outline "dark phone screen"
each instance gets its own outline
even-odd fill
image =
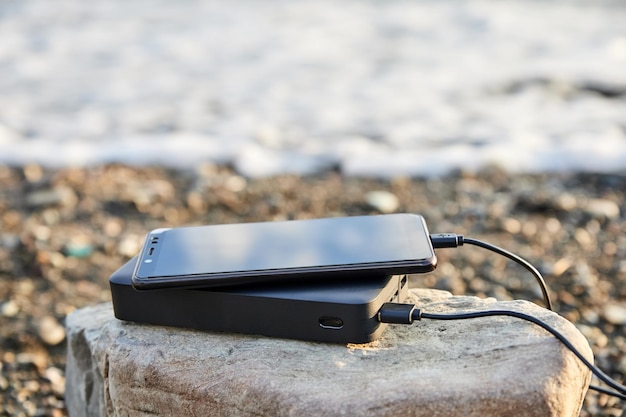
[[[421,216],[408,214],[391,214],[393,215],[362,216],[305,220],[173,228],[149,235],[137,271],[138,278],[202,275],[236,272],[295,269],[330,266],[431,260],[434,256],[425,224]],[[156,248],[148,255],[151,244]]]

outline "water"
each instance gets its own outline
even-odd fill
[[[263,176],[286,172],[305,174],[338,166],[346,175],[389,177],[400,175],[438,176],[457,168],[473,170],[494,162],[514,172],[561,171],[613,171],[626,169],[626,3],[607,1],[405,1],[235,0],[231,1],[97,0],[18,1],[0,0],[0,164],[39,163],[50,166],[87,165],[110,162],[191,167],[208,161],[233,164],[244,176]]]

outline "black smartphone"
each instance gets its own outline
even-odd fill
[[[379,215],[252,223],[184,227],[153,230],[148,234],[138,258],[131,282],[136,289],[183,288],[229,286],[281,280],[332,279],[372,276],[431,272],[436,266],[436,258],[424,218],[414,214]]]

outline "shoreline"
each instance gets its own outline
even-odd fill
[[[306,176],[285,175],[253,179],[245,178],[226,166],[209,165],[195,171],[113,164],[82,168],[49,169],[35,165],[0,167],[0,315],[2,412],[11,415],[22,411],[26,414],[66,415],[63,405],[65,352],[63,320],[73,309],[109,301],[108,276],[139,250],[144,233],[155,227],[368,214],[388,211],[421,213],[426,219],[431,232],[453,232],[489,241],[529,259],[545,276],[558,312],[574,323],[588,339],[601,368],[620,381],[626,373],[626,357],[622,347],[626,342],[626,215],[624,211],[626,173],[594,174],[581,172],[548,174],[511,174],[493,166],[476,173],[457,172],[441,178],[396,178],[391,180],[345,177],[333,170]],[[431,274],[412,277],[411,285],[438,288],[457,293],[502,299],[526,299],[542,303],[535,281],[526,272],[494,254],[472,247],[438,252],[440,266]],[[606,396],[589,393],[581,416],[613,415],[620,405]]]

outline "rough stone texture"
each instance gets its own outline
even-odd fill
[[[421,321],[409,326],[389,326],[381,340],[365,345],[334,345],[231,334],[218,334],[121,322],[113,317],[111,303],[75,311],[67,319],[68,351],[66,400],[70,416],[186,415],[191,416],[334,416],[345,415],[390,416],[542,416],[578,416],[591,373],[551,335],[532,324],[515,318],[496,317],[459,321]],[[543,319],[563,333],[592,361],[593,356],[588,343],[572,324],[557,315],[529,302],[497,302],[432,290],[411,290],[411,297],[424,311],[438,312],[504,308],[527,312]]]

